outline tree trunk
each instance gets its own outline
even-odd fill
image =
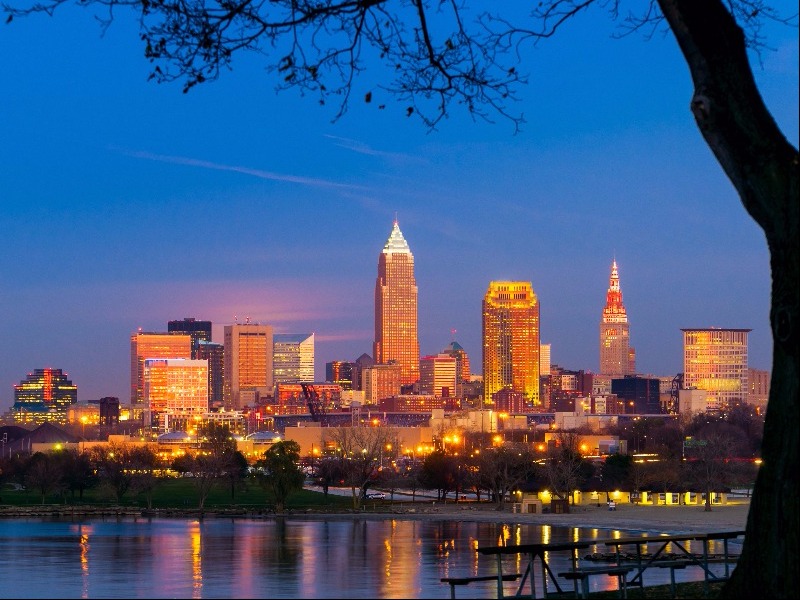
[[[757,477],[749,512],[742,555],[731,579],[723,590],[723,596],[729,598],[794,598],[798,587],[798,540],[800,536],[798,480],[798,423],[800,419],[798,388],[800,369],[798,342],[800,261],[798,241],[798,212],[800,205],[798,182],[798,154],[779,130],[758,92],[746,54],[745,36],[721,0],[657,0],[688,64],[695,87],[691,108],[700,131],[738,193],[744,207],[764,231],[770,254],[772,281],[770,318],[773,340],[773,362],[769,402],[765,419],[761,466]]]

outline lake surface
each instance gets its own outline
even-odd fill
[[[76,521],[37,519],[0,519],[0,598],[449,598],[449,586],[440,582],[441,577],[495,573],[494,557],[479,556],[475,551],[478,546],[616,537],[611,530],[497,523],[354,518],[310,519],[294,516],[290,518],[252,519],[181,519],[137,518]],[[458,589],[458,597],[496,597],[492,581]],[[616,579],[593,577],[593,589],[616,589]],[[648,584],[668,583],[667,569],[654,569],[658,572],[646,579]],[[521,568],[510,555],[508,569]],[[588,551],[606,552],[603,546]]]

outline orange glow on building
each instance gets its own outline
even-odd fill
[[[748,336],[750,329],[697,328],[699,329],[682,329],[684,336],[684,389],[694,388],[707,391],[707,410],[723,410],[734,405],[746,403],[749,397],[748,372]]]
[[[131,336],[131,404],[140,405],[144,402],[144,360],[151,358],[174,358],[191,359],[192,347],[192,339],[189,334],[175,333],[151,333],[137,332]]]
[[[527,401],[536,407],[541,404],[539,393],[539,353],[540,349],[539,304],[530,282],[506,281],[491,282],[483,301],[483,357],[484,401],[491,404],[495,393],[503,389],[511,389],[522,393]]]
[[[616,261],[612,262],[609,286],[607,291],[606,304],[603,310],[600,326],[600,373],[614,377],[621,377],[635,372],[635,350],[630,347],[628,318],[623,301]]]
[[[254,406],[257,396],[267,396],[273,394],[273,328],[268,325],[262,325],[248,322],[243,324],[225,325],[224,331],[224,405],[226,410],[240,410],[248,405]]]
[[[401,384],[413,384],[419,379],[419,353],[417,311],[418,290],[414,274],[414,257],[395,220],[392,231],[379,257],[375,293],[375,336],[373,348],[373,357],[376,364],[387,364],[391,361],[395,361],[401,366]]]

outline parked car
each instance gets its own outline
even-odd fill
[[[367,499],[374,500],[382,500],[386,498],[386,497],[385,493],[381,492],[372,492],[374,493],[369,493],[366,495]]]

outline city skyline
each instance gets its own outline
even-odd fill
[[[467,351],[476,372],[480,361],[481,299],[490,280],[530,280],[541,302],[541,342],[551,345],[553,364],[598,372],[597,324],[604,304],[610,260],[617,259],[624,277],[625,301],[639,372],[671,376],[682,370],[682,327],[749,328],[749,365],[770,370],[769,259],[762,233],[749,217],[698,132],[688,108],[692,84],[672,37],[610,39],[614,30],[604,14],[583,17],[529,55],[530,83],[511,107],[527,117],[519,135],[499,116],[496,123],[476,122],[456,106],[434,133],[405,116],[405,108],[375,89],[371,105],[359,100],[374,84],[368,76],[357,81],[349,111],[333,124],[331,110],[292,93],[274,95],[272,79],[247,59],[217,80],[181,94],[180,86],[147,84],[148,65],[135,42],[135,24],[121,17],[101,39],[95,23],[83,11],[70,9],[52,18],[19,19],[4,29],[0,49],[16,59],[0,65],[6,113],[0,172],[0,325],[6,350],[0,365],[0,410],[13,404],[13,386],[35,369],[53,367],[68,373],[82,401],[106,396],[129,397],[130,336],[137,331],[166,331],[168,321],[188,317],[213,321],[213,340],[221,343],[223,327],[248,318],[275,327],[275,333],[315,332],[317,379],[324,378],[324,363],[372,354],[375,255],[395,214],[414,252],[419,299],[419,355],[434,355],[455,340]],[[771,49],[752,59],[761,92],[790,143],[798,145],[797,29],[768,28]]]

